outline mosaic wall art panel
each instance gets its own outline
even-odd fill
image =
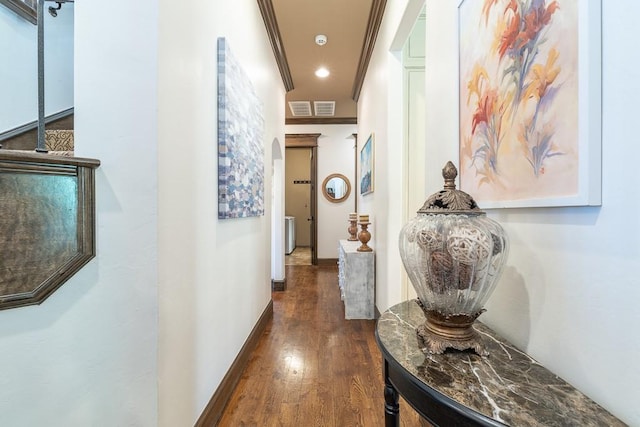
[[[218,62],[218,217],[222,219],[260,216],[264,214],[264,128],[263,107],[247,75],[233,56],[225,38],[218,38],[217,58]]]

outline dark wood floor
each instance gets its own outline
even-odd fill
[[[273,294],[274,317],[261,339],[220,421],[219,426],[265,426],[335,426],[346,427],[357,426],[372,427],[384,425],[384,405],[381,357],[374,338],[375,320],[345,320],[337,282],[337,266],[286,265],[287,291]],[[427,426],[407,404],[401,400],[401,426]]]

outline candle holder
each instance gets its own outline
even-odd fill
[[[358,240],[362,243],[360,247],[356,248],[358,252],[372,252],[372,248],[367,245],[368,241],[370,241],[371,237],[371,233],[368,231],[368,227],[371,223],[367,221],[365,222],[360,221],[359,224],[361,228],[360,232],[358,234]],[[368,220],[368,214],[367,217]],[[362,215],[361,218],[362,220]]]
[[[357,232],[358,234],[357,219],[357,214],[353,213],[354,214],[349,214],[349,222],[350,224],[348,228],[349,236],[348,241],[358,241]]]

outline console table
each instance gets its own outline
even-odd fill
[[[344,302],[346,319],[375,319],[375,256],[374,252],[358,252],[357,249],[362,243],[358,241],[339,240],[339,256],[338,260],[339,274],[339,283],[341,294],[341,298]]]
[[[376,339],[384,360],[385,394],[385,422],[387,427],[399,426],[399,393],[420,414],[435,426],[580,426],[625,426],[622,422],[572,386],[545,368],[525,353],[517,349],[480,322],[476,321],[474,326],[483,338],[490,355],[484,359],[472,352],[449,351],[441,355],[424,355],[415,328],[425,322],[425,316],[414,299],[399,304],[386,311],[377,322]]]

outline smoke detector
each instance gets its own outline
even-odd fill
[[[326,44],[327,42],[327,37],[326,35],[318,34],[320,35],[316,35],[315,40],[316,44],[320,46],[322,46]]]

